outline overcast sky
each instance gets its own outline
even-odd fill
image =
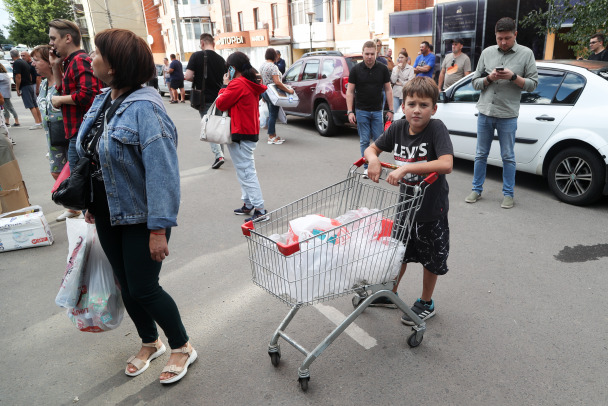
[[[0,27],[2,30],[5,36],[8,36],[8,33],[5,27],[9,24],[9,17],[5,7],[4,1],[0,0]]]

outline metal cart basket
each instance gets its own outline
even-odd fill
[[[416,212],[420,207],[426,187],[438,178],[434,172],[418,185],[402,184],[398,187],[376,183],[365,179],[361,166],[365,163],[363,158],[353,164],[346,179],[302,198],[269,213],[270,220],[263,222],[247,222],[241,228],[247,239],[253,282],[292,308],[272,336],[268,349],[272,364],[278,366],[281,355],[278,339],[282,338],[306,356],[298,371],[299,380],[302,390],[307,391],[310,377],[309,366],[365,309],[373,300],[386,296],[416,323],[407,341],[411,348],[420,345],[426,328],[425,323],[392,291]],[[313,351],[309,351],[284,332],[301,307],[354,293],[352,301],[355,310],[322,341]],[[280,236],[290,230],[290,221],[309,215],[320,215],[332,219],[357,211],[350,221],[338,222],[328,230],[312,230],[312,234],[306,238],[287,241]],[[381,179],[385,179],[389,169],[397,169],[395,165],[384,163]]]

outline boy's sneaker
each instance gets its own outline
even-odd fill
[[[372,301],[369,305],[369,307],[383,307],[388,308],[397,309],[397,305],[392,302],[389,298],[385,297],[380,297]]]
[[[421,299],[418,299],[412,307],[411,310],[418,315],[422,321],[424,321],[434,316],[435,312],[434,302],[432,299],[430,305],[426,304],[422,304]],[[401,319],[401,322],[406,325],[413,326],[417,324],[406,314],[404,314]]]
[[[234,214],[239,215],[251,215],[254,210],[254,207],[250,207],[250,208],[245,205],[241,206],[243,207],[234,210]]]
[[[479,192],[472,191],[465,199],[465,202],[470,203],[474,203],[481,198],[481,194],[477,193]]]
[[[258,222],[264,222],[269,220],[270,219],[268,215],[266,210],[261,211],[257,210],[255,210],[253,216],[249,218],[245,219],[245,222],[253,221]]]
[[[218,157],[214,162],[211,167],[213,168],[211,169],[219,169],[224,163],[225,162],[224,157]]]

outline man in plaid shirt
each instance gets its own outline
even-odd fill
[[[79,128],[85,114],[91,106],[94,98],[101,90],[101,83],[93,74],[91,64],[92,60],[84,50],[80,49],[81,34],[77,25],[71,21],[62,19],[57,19],[49,22],[49,44],[52,48],[49,58],[52,66],[57,90],[60,95],[51,97],[53,106],[62,110],[66,138],[70,140],[68,152],[68,158],[71,172],[78,161],[78,156],[76,152],[76,141]]]

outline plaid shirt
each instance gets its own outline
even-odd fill
[[[101,92],[101,83],[93,74],[91,64],[91,59],[84,50],[80,50],[73,53],[66,58],[63,63],[64,73],[61,86],[56,85],[59,95],[70,95],[76,104],[62,104],[63,121],[67,140],[78,134],[78,130],[85,114],[90,107],[95,96]]]

